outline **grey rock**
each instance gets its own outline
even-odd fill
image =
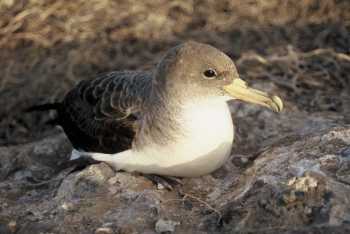
[[[342,125],[334,127],[335,120],[326,116],[312,119],[320,124],[321,128],[306,126],[312,117],[299,113],[287,113],[276,115],[244,106],[239,108],[238,115],[241,130],[251,129],[251,133],[238,137],[231,159],[221,168],[212,174],[198,178],[190,178],[182,179],[183,185],[177,185],[173,191],[159,189],[142,175],[123,172],[115,172],[107,165],[103,163],[96,164],[77,170],[64,166],[68,159],[71,148],[64,134],[53,135],[41,141],[12,147],[2,147],[0,153],[1,170],[0,175],[0,230],[6,233],[10,231],[9,222],[15,223],[17,233],[167,233],[222,233],[231,232],[246,233],[253,232],[270,233],[281,232],[290,233],[294,232],[321,233],[347,231],[346,227],[350,222],[350,203],[348,198],[350,193],[350,162],[347,151],[350,144],[350,126]],[[258,121],[257,125],[247,125],[251,117]],[[262,122],[265,126],[265,130],[258,127]],[[255,143],[254,147],[246,147]]]
[[[171,220],[168,220],[160,219],[156,222],[155,227],[155,229],[157,233],[174,232],[175,230],[176,225],[180,225],[180,223],[179,222],[175,222]]]

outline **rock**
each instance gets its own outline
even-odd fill
[[[108,227],[102,227],[97,229],[96,228],[95,234],[112,234],[114,233],[112,229]]]
[[[34,143],[15,148],[2,148],[0,160],[7,169],[5,178],[0,181],[1,194],[0,201],[0,230],[19,233],[38,233],[42,231],[56,233],[156,233],[170,232],[181,233],[214,233],[259,231],[271,234],[269,226],[274,227],[273,231],[296,230],[302,227],[310,233],[319,231],[315,227],[323,226],[328,231],[338,230],[342,231],[347,230],[341,227],[350,222],[349,181],[350,161],[346,155],[350,144],[350,127],[331,128],[327,130],[312,132],[307,137],[301,136],[279,141],[253,155],[237,154],[233,153],[232,158],[220,169],[211,175],[195,178],[182,179],[183,185],[177,185],[173,191],[160,190],[147,179],[141,175],[123,172],[115,172],[106,164],[102,163],[91,165],[73,172],[70,168],[58,170],[48,159],[42,160],[46,154],[53,160],[62,160],[66,157],[55,158],[52,154],[58,151],[45,150],[51,145],[65,140],[60,134],[39,143],[45,147],[34,151],[41,156],[29,156]],[[41,174],[49,176],[45,181],[36,182],[35,178],[47,178]],[[10,159],[9,155],[25,157],[16,160]]]
[[[155,229],[157,233],[174,232],[175,230],[176,225],[180,225],[180,223],[179,222],[175,222],[171,220],[168,220],[160,219],[156,222],[155,227]]]
[[[100,163],[102,164],[97,164],[89,166],[84,170],[79,172],[70,174],[62,183],[58,189],[56,199],[61,200],[67,201],[72,200],[75,198],[88,196],[90,194],[94,194],[99,190],[106,191],[108,188],[108,179],[114,175],[114,172],[108,165]]]
[[[344,163],[336,163],[342,155],[338,154],[339,150],[350,143],[350,128],[340,128],[335,130],[331,130],[297,141],[290,145],[281,144],[270,149],[258,156],[251,167],[245,171],[241,178],[241,186],[237,186],[229,193],[219,198],[222,202],[224,230],[234,230],[238,231],[247,230],[264,230],[264,223],[269,222],[269,225],[286,227],[316,225],[340,225],[349,223],[350,202],[345,195],[350,193],[350,188],[342,181],[345,177],[340,176],[343,170],[348,171]],[[327,163],[331,163],[331,167],[321,167]],[[225,204],[225,200],[232,200]],[[239,204],[244,204],[241,208]]]
[[[10,232],[15,233],[17,228],[17,224],[16,221],[13,220],[8,223],[8,227],[10,231]]]

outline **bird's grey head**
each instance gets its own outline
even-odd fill
[[[153,82],[154,86],[169,95],[173,95],[178,98],[182,96],[190,96],[193,98],[199,97],[224,96],[242,100],[262,105],[279,112],[282,108],[282,101],[276,96],[270,95],[260,91],[247,87],[244,81],[240,79],[234,63],[228,56],[219,50],[209,45],[190,41],[179,45],[168,51],[158,65],[155,74]]]
[[[222,87],[231,83],[234,79],[239,77],[235,66],[232,60],[227,55],[215,48],[209,45],[190,41],[177,46],[168,51],[168,52],[157,66],[157,71],[155,79],[156,84],[163,86],[162,88],[167,90],[170,92],[174,92],[178,95],[187,93],[193,96],[211,96],[224,95]]]

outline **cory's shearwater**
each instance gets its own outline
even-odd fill
[[[88,156],[96,160],[105,162],[118,170],[135,171],[147,174],[153,174],[186,177],[193,177],[208,174],[219,168],[229,158],[234,137],[234,128],[227,102],[231,99],[238,99],[267,107],[278,112],[282,110],[283,105],[280,98],[248,87],[244,81],[240,79],[233,61],[225,54],[212,46],[195,42],[187,42],[170,49],[160,61],[153,71],[114,71],[91,80],[82,81],[68,93],[62,102],[52,105],[58,112],[58,122],[63,128],[74,148],[72,158],[83,156]]]

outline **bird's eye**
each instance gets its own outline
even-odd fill
[[[209,79],[214,79],[217,75],[216,71],[213,69],[209,69],[205,71],[204,72],[204,78]]]

